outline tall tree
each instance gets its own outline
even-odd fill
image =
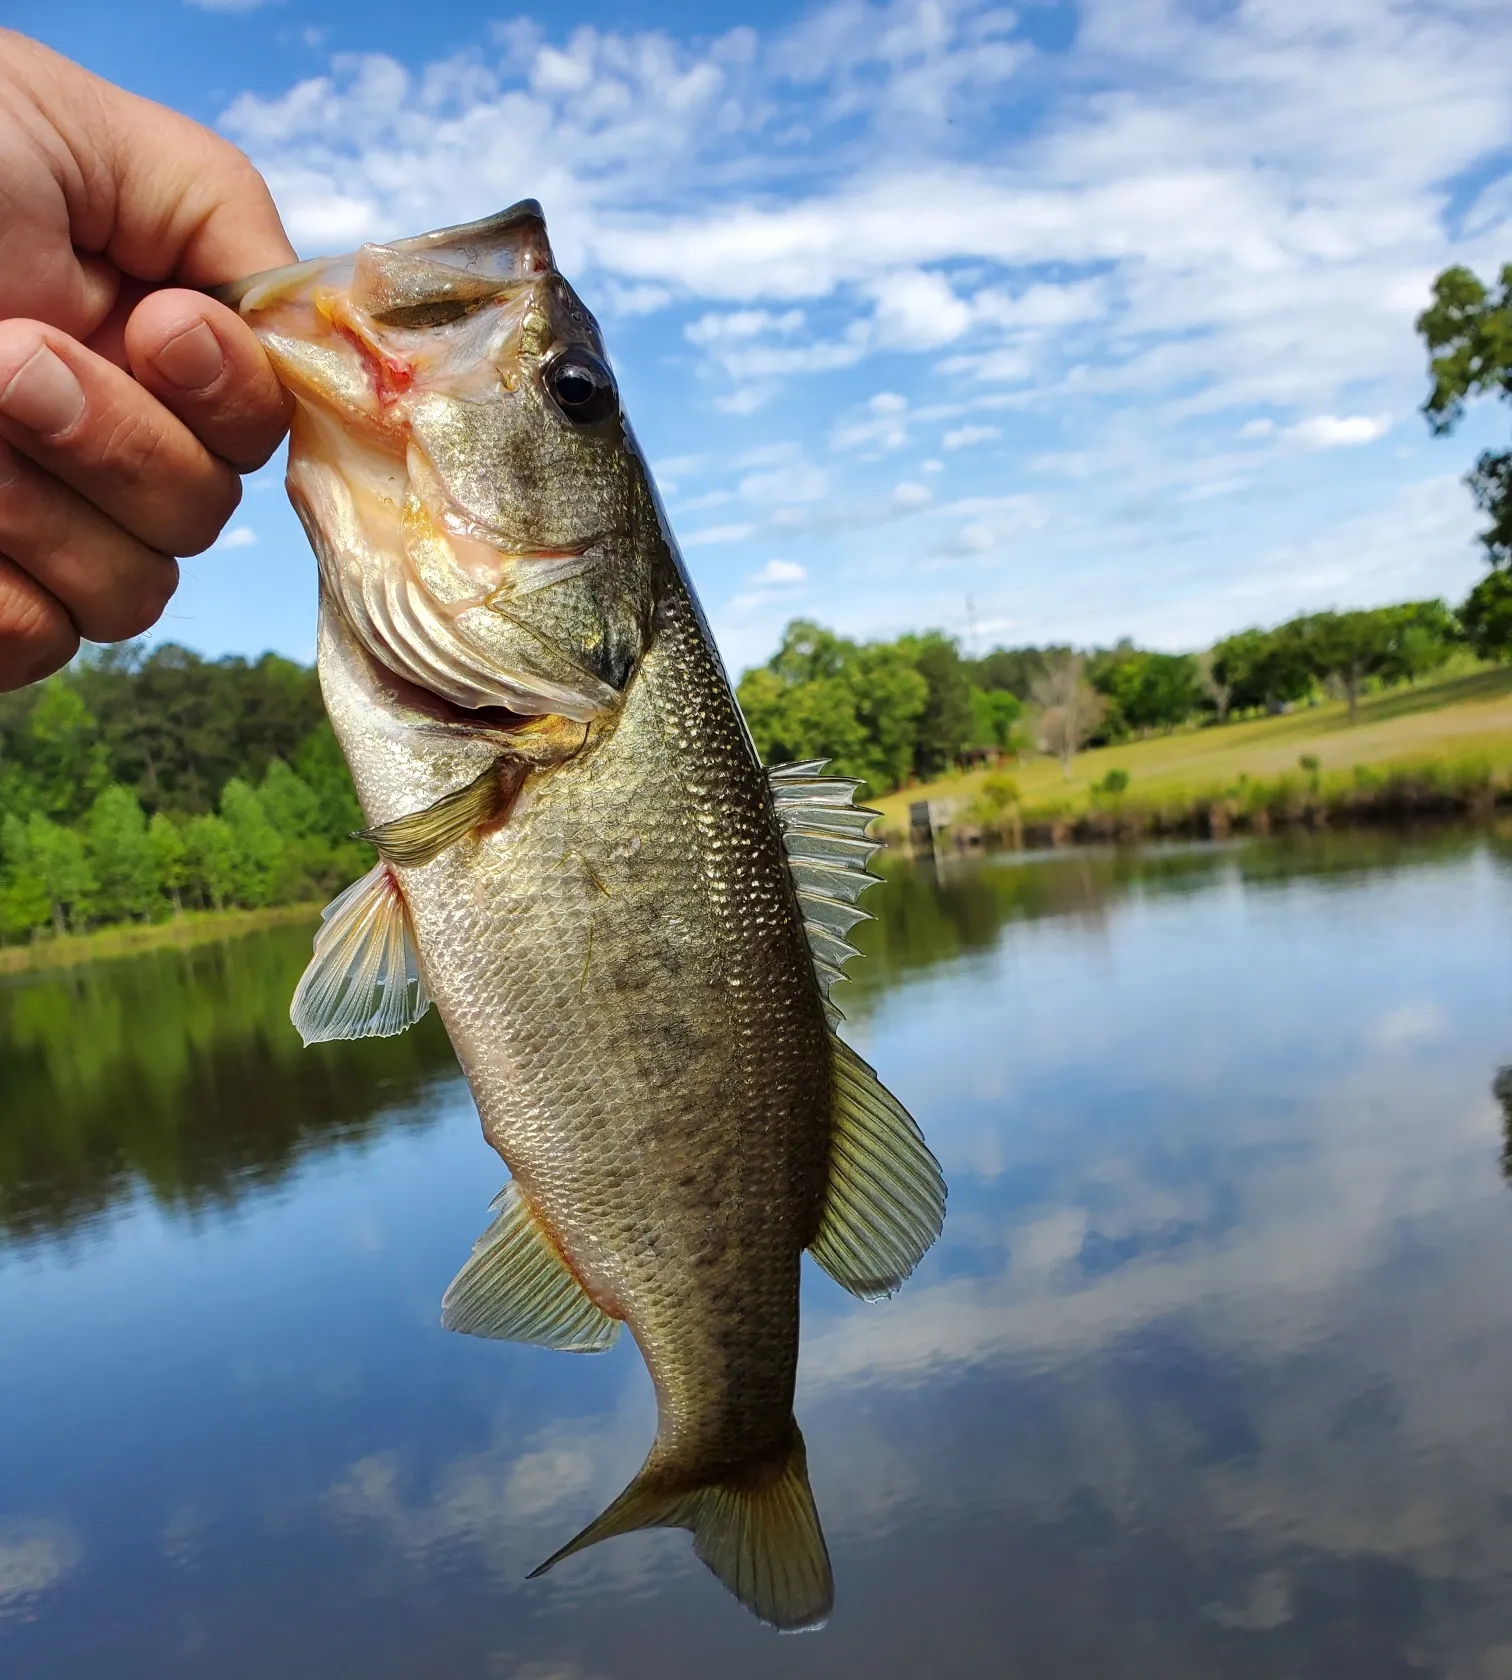
[[[107,922],[148,919],[162,902],[154,852],[149,843],[146,819],[134,792],[114,783],[97,796],[87,816],[85,830],[95,885],[91,908],[96,917]]]
[[[1494,568],[1471,591],[1458,613],[1466,637],[1473,651],[1481,658],[1500,662],[1512,658],[1512,571]]]
[[[1430,353],[1431,390],[1422,408],[1435,434],[1449,433],[1462,417],[1467,398],[1486,393],[1512,399],[1512,263],[1502,266],[1497,289],[1488,288],[1468,269],[1457,265],[1442,272],[1433,283],[1433,302],[1420,316],[1416,325]],[[1490,517],[1490,524],[1480,537],[1494,566],[1512,565],[1512,451],[1483,451],[1467,479],[1477,505]]]
[[[927,685],[927,697],[917,721],[914,751],[914,768],[921,779],[940,775],[959,759],[972,733],[970,683],[955,641],[936,629],[918,635],[901,637],[897,646],[909,658]]]
[[[1379,610],[1316,613],[1303,621],[1303,640],[1316,678],[1335,677],[1345,690],[1351,726],[1358,722],[1358,701],[1365,679],[1388,669],[1393,653],[1393,626],[1389,613]]]
[[[1069,779],[1075,754],[1083,747],[1104,716],[1107,700],[1085,679],[1085,662],[1079,654],[1065,653],[1050,662],[1046,671],[1034,684],[1033,700],[1042,708],[1039,723],[1040,740],[1044,750],[1059,758],[1064,778]]]

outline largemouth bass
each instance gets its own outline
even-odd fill
[[[486,1136],[511,1171],[494,1219],[443,1299],[443,1322],[458,1330],[584,1352],[606,1348],[627,1323],[655,1382],[659,1430],[641,1472],[603,1514],[541,1567],[612,1535],[656,1525],[690,1528],[697,1554],[758,1617],[783,1629],[818,1625],[832,1606],[832,1576],[794,1415],[800,1260],[805,1248],[847,1289],[869,1299],[894,1290],[938,1235],[946,1196],[938,1166],[909,1115],[838,1036],[829,993],[846,959],[873,844],[851,782],[825,776],[820,762],[762,770],[621,405],[597,324],[555,267],[539,207],[530,200],[486,221],[258,276],[229,290],[296,399],[287,484],[320,566],[319,679],[381,862],[330,906],[292,1010],[305,1041],[399,1032],[435,1001],[469,1082]]]

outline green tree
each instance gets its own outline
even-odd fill
[[[1461,631],[1455,617],[1440,599],[1410,602],[1380,609],[1387,623],[1389,644],[1380,673],[1387,683],[1411,682],[1444,666],[1461,638]]]
[[[234,848],[234,895],[237,902],[250,909],[272,904],[279,895],[285,863],[285,846],[283,838],[270,820],[256,791],[240,778],[231,778],[221,793],[220,814],[230,832]]]
[[[88,856],[96,883],[91,909],[95,918],[106,921],[143,920],[152,916],[162,902],[154,852],[149,844],[147,822],[136,796],[128,789],[114,783],[98,795],[87,816],[85,828]]]
[[[970,691],[972,729],[969,745],[1003,752],[1011,751],[1014,742],[1016,729],[1023,715],[1024,707],[1018,697],[1007,689],[986,690],[973,686]]]
[[[1488,573],[1471,591],[1458,612],[1468,643],[1479,658],[1503,662],[1512,657],[1512,571],[1496,569]]]
[[[936,629],[900,638],[896,646],[909,658],[927,685],[926,700],[916,722],[913,759],[915,772],[924,779],[941,774],[959,759],[972,733],[970,683],[955,641]]]
[[[5,867],[0,873],[0,938],[10,939],[25,936],[48,922],[53,908],[45,883],[30,857],[27,821],[14,812],[7,812],[0,824],[0,857]]]
[[[175,913],[181,913],[183,908],[182,891],[189,884],[188,851],[181,828],[165,812],[154,813],[148,825],[147,840],[157,878],[162,887],[169,895]]]
[[[202,906],[222,911],[236,892],[238,874],[238,847],[229,824],[218,815],[204,814],[191,819],[184,828],[186,883],[196,891]]]
[[[1157,728],[1170,730],[1185,721],[1197,708],[1201,698],[1196,663],[1189,655],[1174,655],[1138,649],[1124,642],[1110,654],[1097,661],[1090,672],[1094,686],[1117,706],[1118,715],[1131,727],[1145,734]]]
[[[365,827],[364,820],[346,763],[329,722],[323,719],[302,737],[292,760],[292,768],[319,803],[320,832],[335,844],[346,841],[352,833]]]
[[[59,935],[82,925],[97,885],[81,833],[50,820],[40,812],[33,812],[22,829],[17,819],[7,826],[7,851],[13,866],[39,884],[46,901],[54,932]]]
[[[1416,322],[1430,355],[1429,369],[1432,386],[1422,409],[1434,434],[1448,434],[1461,419],[1467,398],[1486,393],[1512,399],[1512,263],[1500,270],[1498,289],[1487,288],[1470,270],[1457,265],[1442,272],[1433,284],[1433,302]],[[1467,479],[1475,501],[1492,521],[1481,537],[1493,566],[1512,564],[1512,451],[1484,451]]]
[[[41,685],[21,733],[18,753],[27,771],[35,799],[35,809],[64,822],[79,817],[109,779],[108,763],[96,720],[66,673],[60,673]]]
[[[781,644],[768,665],[745,672],[736,694],[760,755],[767,764],[815,758],[827,759],[836,773],[857,776],[873,791],[885,791],[903,781],[914,761],[917,722],[928,700],[928,684],[899,644],[855,644],[803,619],[788,625]]]
[[[1313,614],[1304,621],[1303,640],[1314,676],[1320,679],[1332,675],[1342,684],[1347,698],[1351,726],[1358,721],[1358,700],[1365,680],[1388,669],[1392,655],[1393,623],[1384,611],[1358,610]]]

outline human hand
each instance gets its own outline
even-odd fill
[[[209,547],[241,499],[239,474],[267,460],[287,428],[288,402],[256,337],[233,311],[194,291],[294,260],[261,175],[235,147],[193,121],[113,86],[23,36],[0,28],[0,691],[39,679],[70,660],[81,638],[109,642],[137,634],[156,621],[178,581],[176,560]]]

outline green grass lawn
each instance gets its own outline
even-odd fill
[[[1074,810],[1088,806],[1091,787],[1112,767],[1129,772],[1128,800],[1175,801],[1234,786],[1241,774],[1257,780],[1297,771],[1301,755],[1315,755],[1323,772],[1348,772],[1356,766],[1401,767],[1484,758],[1512,767],[1512,666],[1476,670],[1381,693],[1360,702],[1358,723],[1351,727],[1345,702],[1332,702],[1280,716],[1178,732],[1079,754],[1066,781],[1056,760],[1041,756],[904,789],[870,802],[882,811],[886,830],[906,827],[908,803],[927,797],[971,801],[987,775],[1006,774],[1017,783],[1025,807],[1062,803]]]

